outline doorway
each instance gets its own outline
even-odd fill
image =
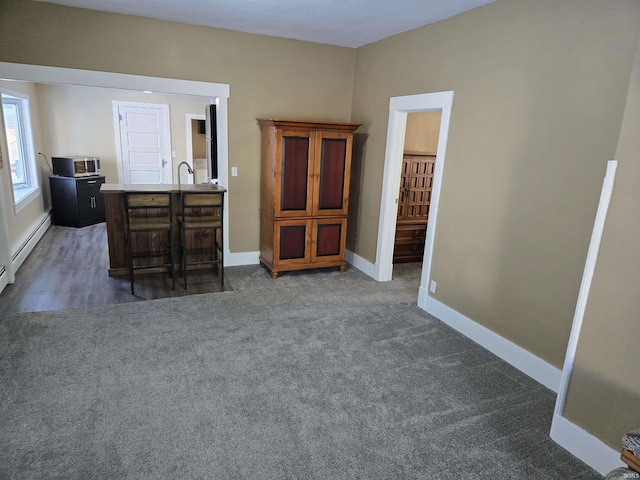
[[[206,138],[204,122],[207,120],[205,114],[186,114],[186,133],[187,161],[195,173],[187,178],[189,179],[184,183],[193,183],[198,184],[207,182],[207,163]]]
[[[380,215],[378,232],[376,272],[378,281],[388,281],[392,279],[393,269],[393,254],[397,217],[398,186],[400,186],[402,162],[406,129],[407,115],[412,112],[441,111],[441,116],[437,147],[436,163],[434,170],[430,204],[429,220],[426,231],[426,236],[418,304],[422,305],[428,293],[427,287],[430,275],[431,263],[436,227],[439,201],[446,155],[446,150],[454,91],[423,94],[390,98],[389,117]]]
[[[394,267],[401,263],[411,263],[422,262],[423,258],[430,206],[438,139],[441,117],[441,111],[408,112],[401,173],[401,180],[399,188],[398,209],[393,259]]]
[[[215,102],[217,106],[216,112],[218,139],[217,150],[219,162],[219,183],[227,186],[228,176],[228,111],[229,85],[216,83],[146,76],[35,65],[0,62],[0,78],[18,81],[49,84],[74,85],[140,91],[152,91],[158,93],[173,95],[185,95],[205,98],[208,103]],[[0,194],[0,265],[4,265],[4,270],[0,266],[0,292],[5,284],[13,282],[15,272],[19,266],[8,240],[13,226],[7,214],[9,207]],[[32,248],[46,230],[48,217],[45,215],[43,222],[44,227],[38,230],[38,234],[32,236],[29,244],[19,248],[20,254],[26,257]],[[228,207],[230,202],[226,201],[224,207],[224,238],[225,250],[224,254],[226,264],[230,254],[229,246]],[[6,169],[0,169],[0,179],[6,180]],[[230,191],[226,196],[230,199]]]

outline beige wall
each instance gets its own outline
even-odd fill
[[[1,187],[9,230],[10,251],[13,256],[46,216],[50,208],[48,178],[49,170],[42,156],[38,155],[38,152],[47,152],[47,146],[46,139],[43,134],[41,119],[41,106],[36,84],[29,83],[0,81],[0,90],[20,93],[29,97],[30,111],[34,144],[34,151],[41,190],[40,195],[29,203],[16,213],[14,208],[11,179],[9,171],[9,160],[5,158],[4,167],[0,172]],[[0,136],[0,141],[5,142],[4,132]]]
[[[0,18],[0,61],[35,64],[224,83],[230,84],[229,115],[229,165],[238,167],[238,177],[229,176],[230,224],[230,248],[232,252],[256,251],[259,247],[259,184],[260,134],[256,118],[271,117],[350,121],[355,50],[351,49],[262,36],[123,15],[73,8],[27,0],[3,0]]]
[[[629,159],[637,150],[628,131],[640,123],[631,113],[638,98],[626,95],[640,28],[640,5],[632,0],[505,0],[354,50],[58,6],[26,0],[4,0],[0,17],[0,61],[5,61],[229,83],[229,165],[239,166],[239,177],[230,177],[232,252],[253,251],[258,249],[259,133],[255,117],[283,117],[362,122],[354,158],[354,208],[348,246],[362,257],[374,262],[390,96],[454,90],[455,96],[433,263],[433,278],[439,283],[436,298],[559,367],[562,363],[606,162],[615,155]],[[567,408],[567,416],[613,444],[615,436],[630,423],[626,413],[637,405],[638,389],[628,387],[617,367],[638,386],[633,345],[637,345],[637,289],[639,281],[635,229],[625,238],[630,218],[637,219],[637,200],[633,197],[637,174],[631,162],[622,163],[587,315]],[[621,399],[608,403],[607,388],[612,386]],[[599,342],[600,335],[614,356],[608,361]],[[622,137],[618,140],[625,102],[628,110]],[[632,87],[638,92],[637,72]]]
[[[437,150],[441,118],[441,112],[437,111],[430,112],[408,113],[407,118],[404,149],[405,152],[414,152],[436,154]]]
[[[601,1],[597,0],[499,0],[482,8],[357,49],[352,121],[365,124],[360,131],[364,134],[363,159],[356,158],[356,171],[359,177],[355,232],[351,232],[349,247],[370,261],[375,261],[378,220],[390,97],[453,90],[455,94],[433,258],[432,279],[438,282],[435,298],[558,367],[562,364],[606,163],[615,153],[631,68],[640,29],[640,4],[630,0]]]
[[[620,136],[615,156],[619,164],[596,267],[581,331],[565,407],[564,416],[607,443],[616,450],[621,448],[621,436],[629,430],[640,428],[640,304],[640,191],[638,187],[640,181],[640,46],[636,54]]]
[[[42,118],[44,119],[43,132],[49,147],[48,156],[83,155],[98,156],[101,160],[101,173],[106,176],[106,182],[118,183],[116,147],[113,113],[113,101],[136,102],[169,105],[171,137],[171,149],[176,152],[172,170],[175,184],[177,183],[176,170],[180,162],[187,160],[186,125],[186,114],[203,114],[210,99],[202,97],[158,94],[147,94],[140,92],[113,89],[60,85],[52,85],[38,84]]]

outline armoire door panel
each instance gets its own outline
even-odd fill
[[[281,200],[281,210],[307,210],[307,191],[308,173],[309,138],[283,137],[282,142],[282,177]]]
[[[276,175],[280,180],[276,188],[276,196],[278,200],[275,214],[279,216],[296,216],[311,214],[312,192],[310,185],[313,181],[312,163],[313,155],[313,140],[309,132],[293,132],[281,131],[278,139],[279,153],[279,160]]]
[[[318,225],[318,233],[316,243],[316,250],[315,254],[317,257],[331,255],[339,255],[340,251],[341,224]]]
[[[312,262],[318,261],[341,260],[344,253],[346,238],[346,218],[329,218],[331,219],[313,220],[312,245]]]
[[[342,209],[344,198],[344,185],[346,150],[346,139],[323,139],[322,144],[320,176],[319,178],[320,184],[319,189],[318,210],[335,209]]]
[[[348,192],[350,176],[351,151],[352,145],[351,135],[342,133],[330,132],[316,132],[316,151],[314,197],[313,215],[344,215],[348,213]]]
[[[282,226],[280,230],[280,260],[295,259],[300,259],[305,258],[306,234],[306,226]]]
[[[307,263],[310,259],[310,249],[311,241],[310,237],[312,228],[310,220],[301,219],[303,220],[283,220],[274,222],[274,228],[275,252],[276,256],[274,264],[281,265]]]

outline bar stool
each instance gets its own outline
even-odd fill
[[[183,191],[181,195],[181,214],[178,220],[181,237],[181,254],[184,288],[187,289],[187,271],[189,266],[202,265],[213,265],[215,273],[219,266],[221,285],[224,287],[223,236],[224,192],[191,192]]]
[[[168,268],[172,279],[172,289],[175,289],[175,263],[172,204],[172,192],[124,192],[127,237],[126,241],[129,271],[131,286],[131,294],[134,295],[134,270],[157,268]],[[161,263],[148,262],[136,265],[135,259],[150,259],[153,258],[166,259]]]

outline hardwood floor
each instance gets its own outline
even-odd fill
[[[120,277],[109,277],[107,273],[109,262],[105,222],[82,228],[51,226],[16,274],[16,281],[5,288],[0,295],[0,313],[58,310],[99,306],[160,298],[232,290],[229,286],[221,288],[219,276],[210,270],[189,272],[189,285],[186,291],[182,286],[180,276],[176,277],[176,289],[171,291],[171,280],[168,274],[150,274],[136,275],[135,296],[131,296],[128,276]]]

